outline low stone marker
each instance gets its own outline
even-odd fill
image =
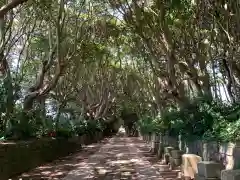
[[[218,178],[206,178],[202,176],[200,176],[197,174],[196,173],[194,180],[222,180]]]
[[[146,136],[147,135],[143,134],[143,141],[146,141]]]
[[[203,160],[206,161],[216,161],[220,158],[218,157],[219,151],[219,146],[218,142],[207,142],[203,143],[203,154],[202,152]]]
[[[154,133],[152,136],[151,143],[151,152],[155,154],[156,153],[157,153],[159,145],[159,136]]]
[[[159,145],[157,155],[157,156],[160,160],[163,156],[164,152],[164,147],[162,142],[160,142]]]
[[[226,170],[239,169],[240,167],[240,142],[236,142],[238,143],[223,143],[221,144],[219,149],[220,159],[224,162],[226,169]]]
[[[177,139],[176,139],[172,137],[168,136],[164,135],[166,136],[162,136],[163,144],[166,146],[170,146],[176,148],[178,147],[178,143]]]
[[[169,161],[170,163],[171,169],[175,169],[175,168],[180,166],[182,163],[182,159],[181,158],[179,159],[175,159],[171,157],[170,157]]]
[[[170,169],[169,165],[162,165],[162,164],[158,166],[159,170],[159,172],[170,171]]]
[[[138,136],[140,140],[143,140],[143,134],[139,131],[138,135],[139,134]]]
[[[154,144],[156,137],[156,136],[154,132],[151,136],[150,145],[152,150],[153,146],[154,148]]]
[[[145,133],[144,136],[144,141],[147,142],[148,137]]]
[[[183,152],[180,150],[176,150],[174,149],[170,151],[170,157],[171,155],[170,160],[170,164],[172,169],[174,169],[176,167],[180,166],[182,162],[182,156]]]
[[[221,173],[221,180],[240,180],[240,169],[236,170],[223,170]]]
[[[220,164],[216,162],[212,161],[202,161],[197,164],[198,172],[198,173],[195,178],[198,180],[210,180],[208,179],[216,180],[220,180],[221,174],[221,170],[223,170],[223,166]]]
[[[152,136],[150,132],[147,136],[147,143],[150,143],[151,141]]]
[[[164,147],[162,134],[159,134],[159,143],[156,145],[158,146],[156,154],[157,154],[157,158],[160,159],[162,159],[164,151]]]
[[[175,147],[169,146],[165,147],[164,148],[164,152],[165,154],[169,154],[170,156],[170,152],[175,149],[173,148]]]
[[[183,154],[182,157],[182,173],[185,178],[189,178],[194,179],[194,178],[198,171],[197,170],[197,165],[201,160],[202,162],[202,158],[200,156],[193,154]]]
[[[174,149],[170,151],[170,154],[173,159],[180,159],[182,157],[183,153],[181,150],[178,150]]]
[[[170,154],[171,150],[175,149],[174,148],[170,146],[166,146],[168,147],[164,147],[164,161],[166,164],[170,163]]]

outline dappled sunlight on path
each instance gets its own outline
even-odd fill
[[[25,179],[34,180],[46,179],[47,180],[58,180],[65,177],[69,172],[73,170],[77,167],[79,166],[79,164],[87,160],[89,156],[90,156],[98,151],[102,145],[108,142],[108,139],[104,139],[101,143],[97,143],[93,144],[87,146],[75,153],[68,156],[43,165],[36,168],[32,170],[12,179],[13,180]]]
[[[82,164],[79,166],[67,176],[63,179],[69,180],[80,179],[104,179],[108,180],[117,179],[131,179],[134,175],[135,171],[134,166],[134,162],[131,161],[131,154],[128,148],[127,141],[125,140],[126,138],[115,137],[115,138],[110,139],[108,143],[103,146],[100,150],[100,151],[89,157],[88,161],[86,164]]]
[[[73,155],[38,168],[28,173],[23,174],[24,179],[51,179],[74,180],[177,180],[176,173],[169,170],[168,165],[164,165],[159,162],[150,152],[150,148],[142,141],[135,137],[114,137],[105,141],[100,144],[96,144],[88,147],[83,151],[78,152]],[[165,172],[160,172],[158,167],[167,167]]]
[[[108,143],[102,146],[101,150],[89,157],[88,161],[79,165],[76,169],[70,172],[63,180],[91,179],[100,180],[120,180],[118,179],[127,180],[171,180],[175,180],[177,175],[177,174],[173,172],[168,170],[165,172],[159,172],[159,166],[167,166],[160,163],[156,161],[155,163],[152,156],[152,159],[149,152],[149,147],[137,138],[119,137],[115,137],[110,139]],[[166,178],[161,177],[163,173]]]

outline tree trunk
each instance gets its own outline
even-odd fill
[[[5,24],[6,23],[5,18],[4,16],[0,16],[0,72],[3,79],[4,88],[7,92],[6,97],[7,95],[6,102],[6,115],[3,125],[4,123],[4,130],[5,130],[7,123],[7,122],[10,118],[11,114],[13,113],[14,105],[14,95],[13,91],[12,78],[9,66],[6,58],[5,51],[6,46],[5,37],[6,33]]]

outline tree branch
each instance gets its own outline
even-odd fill
[[[27,0],[12,0],[11,2],[5,5],[0,8],[0,17],[4,17],[8,12],[19,5],[24,4],[22,3],[29,1]]]

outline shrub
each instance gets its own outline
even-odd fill
[[[189,140],[194,140],[199,139],[206,140],[231,141],[235,141],[240,140],[240,131],[239,133],[240,125],[240,104],[225,104],[217,102],[210,102],[204,99],[197,98],[187,104],[181,108],[174,107],[168,108],[160,115],[156,117],[152,117],[146,116],[141,119],[138,124],[139,128],[142,133],[159,132],[166,133],[171,136],[178,136],[180,133],[184,139]]]

